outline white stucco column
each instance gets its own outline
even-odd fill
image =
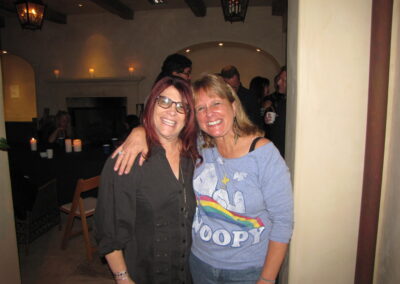
[[[17,248],[15,231],[14,216],[11,192],[11,186],[8,162],[8,157],[7,152],[0,151],[0,228],[0,275],[2,283],[13,283],[17,284],[20,283],[20,274]],[[1,76],[0,77],[0,137],[5,137],[4,111],[3,100],[3,86]],[[0,75],[1,73],[1,67],[0,69]]]
[[[287,161],[293,175],[295,206],[295,229],[290,249],[289,268],[289,283],[353,283],[357,248],[365,143],[366,118],[367,108],[370,43],[371,1],[355,0],[322,1],[316,0],[289,0],[288,49],[288,96]]]

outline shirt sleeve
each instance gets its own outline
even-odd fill
[[[272,147],[264,154],[260,163],[260,172],[263,196],[267,211],[270,217],[272,224],[270,235],[270,240],[279,242],[288,243],[292,235],[293,227],[293,196],[289,170],[279,152],[275,146],[271,145]]]
[[[139,169],[134,166],[128,175],[118,175],[113,168],[115,161],[109,158],[106,163],[102,171],[97,203],[94,219],[94,225],[95,237],[98,243],[98,249],[101,257],[115,250],[123,250],[128,242],[134,238],[136,213],[136,190],[139,185],[138,174]]]

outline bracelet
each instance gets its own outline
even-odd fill
[[[275,280],[271,280],[264,278],[261,274],[259,280],[269,283],[274,283],[277,281]]]
[[[126,271],[123,271],[119,272],[113,273],[115,281],[116,280],[127,280],[128,278],[128,272]]]

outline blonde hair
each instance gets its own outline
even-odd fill
[[[231,104],[236,103],[236,114],[234,118],[233,129],[234,132],[238,137],[251,135],[256,134],[263,135],[263,134],[256,125],[253,124],[247,116],[241,103],[236,93],[231,86],[224,81],[221,76],[210,74],[205,74],[193,83],[193,93],[195,101],[197,100],[200,91],[204,91],[208,95],[212,94],[216,94],[219,98],[223,99],[227,99]],[[203,147],[207,148],[215,146],[214,138],[203,131],[200,132],[203,137],[204,142]]]

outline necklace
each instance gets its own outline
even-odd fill
[[[227,188],[227,186],[230,181],[226,173],[225,165],[225,161],[221,155],[219,155],[215,146],[215,148],[212,149],[212,151],[215,163],[219,169],[220,169],[223,174],[223,178],[220,181],[222,188],[222,189],[226,190]],[[217,175],[218,177],[218,174]]]
[[[187,215],[188,217],[187,202],[187,194],[186,190],[184,177],[183,173],[180,162],[179,164],[180,178],[182,180],[181,184],[183,188],[183,213],[186,219]]]

